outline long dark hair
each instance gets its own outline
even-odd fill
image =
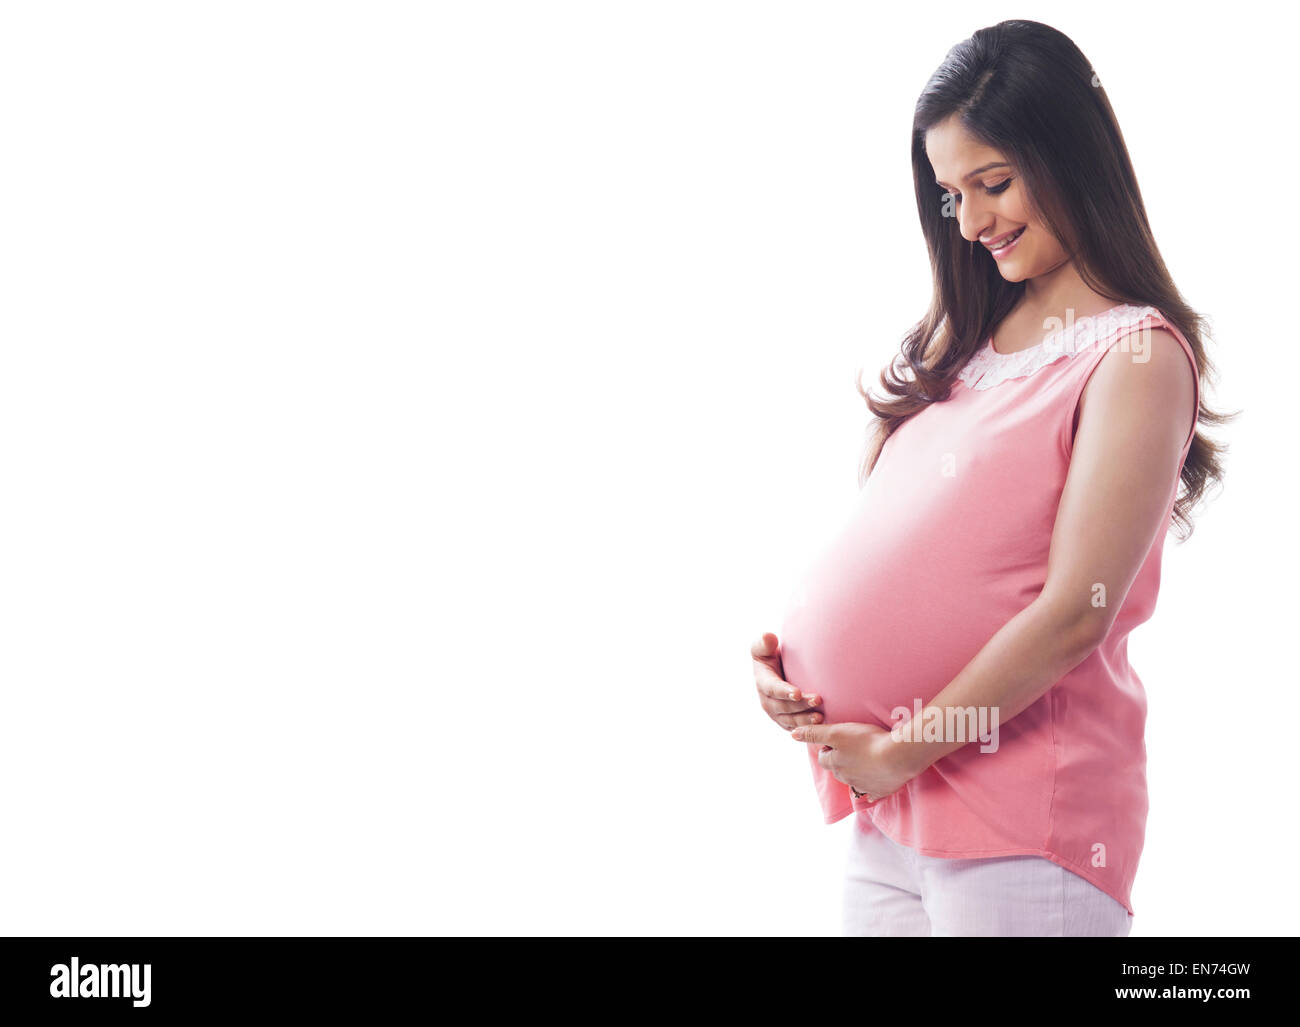
[[[1017,170],[1035,214],[1061,242],[1085,284],[1118,303],[1154,307],[1183,334],[1193,350],[1202,387],[1197,424],[1222,425],[1237,415],[1214,412],[1204,398],[1204,383],[1217,374],[1200,341],[1209,328],[1178,292],[1155,244],[1131,161],[1111,105],[1089,61],[1066,35],[1046,25],[1028,20],[1009,20],[978,31],[951,49],[923,90],[914,111],[912,157],[917,207],[932,266],[933,294],[928,314],[905,336],[900,353],[879,378],[887,397],[878,400],[862,388],[860,371],[857,387],[874,418],[858,482],[866,481],[887,438],[910,417],[934,402],[947,399],[959,371],[1023,294],[1024,282],[1006,282],[986,248],[963,239],[955,217],[943,216],[943,193],[925,149],[926,131],[955,114],[970,135],[1003,152]],[[1184,540],[1193,531],[1189,514],[1211,483],[1222,482],[1221,456],[1228,448],[1196,433],[1181,473],[1183,487],[1172,516]]]

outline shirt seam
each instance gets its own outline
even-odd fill
[[[1049,690],[1049,721],[1051,764],[1051,784],[1045,836],[1043,840],[1044,849],[1048,846],[1053,835],[1054,821],[1054,806],[1058,775],[1058,757],[1056,739],[1056,708],[1059,694],[1056,690],[1061,681],[1053,683]]]

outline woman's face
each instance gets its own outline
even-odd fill
[[[925,146],[939,186],[953,194],[951,199],[936,190],[936,201],[942,204],[946,216],[956,216],[962,237],[988,248],[1005,280],[1020,281],[1039,276],[1060,266],[1069,258],[1057,239],[1034,215],[1017,173],[1002,154],[975,139],[953,115],[926,133]]]

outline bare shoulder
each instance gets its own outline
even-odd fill
[[[1090,407],[1096,408],[1107,417],[1123,417],[1125,421],[1159,419],[1181,427],[1183,439],[1189,434],[1194,416],[1195,371],[1189,356],[1173,333],[1164,328],[1151,328],[1131,333],[1112,345],[1093,373],[1080,399],[1079,410],[1081,415]]]

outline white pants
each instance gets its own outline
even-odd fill
[[[923,855],[892,840],[868,823],[869,831],[862,828],[859,814],[854,815],[846,867],[843,914],[844,936],[1084,936],[1123,937],[1129,934],[1132,920],[1123,905],[1080,876],[1043,857],[1030,855],[953,859]]]

